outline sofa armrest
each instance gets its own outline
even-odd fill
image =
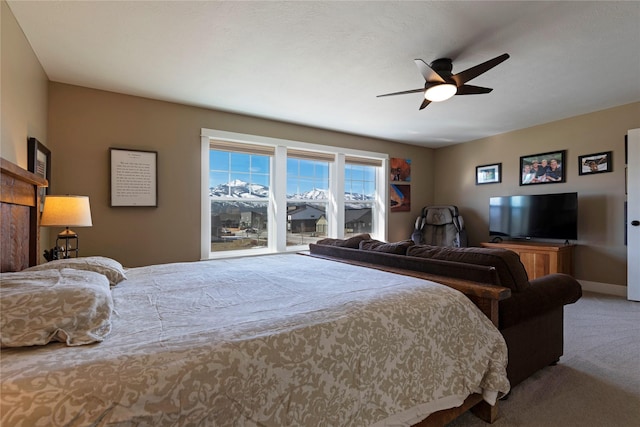
[[[544,276],[530,281],[530,286],[522,291],[512,293],[510,298],[500,301],[499,305],[500,309],[500,329],[504,329],[559,307],[576,302],[582,295],[582,287],[573,277],[566,274],[556,273]]]
[[[560,273],[554,273],[537,278],[530,281],[531,287],[538,290],[538,292],[544,292],[547,296],[555,301],[560,302],[564,305],[575,303],[582,295],[582,288],[578,281],[569,275]]]

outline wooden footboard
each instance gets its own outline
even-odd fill
[[[480,419],[488,423],[492,423],[497,419],[498,413],[498,402],[494,407],[485,402],[480,394],[471,394],[464,402],[461,406],[444,410],[438,411],[432,414],[424,420],[414,425],[413,427],[443,427],[464,413],[469,410]]]

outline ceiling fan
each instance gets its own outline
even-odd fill
[[[493,89],[484,87],[468,85],[465,83],[475,78],[501,63],[510,57],[507,53],[497,57],[453,75],[452,72],[453,65],[451,59],[447,58],[435,59],[429,66],[422,59],[414,59],[415,63],[426,82],[424,88],[410,90],[379,95],[376,97],[381,97],[423,92],[425,98],[419,109],[423,109],[432,102],[437,102],[446,100],[450,98],[454,95],[464,95],[490,93]]]

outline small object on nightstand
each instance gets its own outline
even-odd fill
[[[54,260],[63,259],[65,258],[65,248],[60,246],[61,247],[58,246],[54,247],[49,250],[45,250],[44,253],[44,258],[49,262]]]

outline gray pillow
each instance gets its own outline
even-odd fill
[[[17,347],[43,345],[53,341],[65,342],[69,347],[102,341],[110,333],[113,304],[109,283],[106,277],[95,272],[71,269],[49,270],[0,274],[0,347]]]
[[[82,257],[56,260],[25,269],[24,271],[41,271],[54,269],[58,270],[66,268],[70,268],[80,270],[92,271],[106,276],[112,286],[126,279],[124,268],[119,262],[106,257],[96,256],[90,257]]]

